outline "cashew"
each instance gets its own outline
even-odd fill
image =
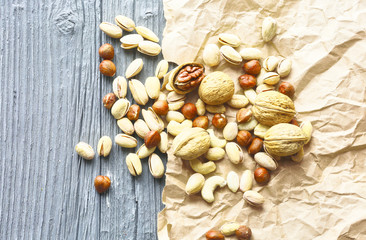
[[[216,170],[216,166],[214,162],[210,161],[205,163],[203,163],[199,160],[198,159],[194,159],[190,161],[189,160],[191,168],[195,171],[195,172],[203,174],[208,174],[215,171]]]
[[[172,122],[171,120],[167,126],[167,132],[174,136],[176,136],[183,131],[183,130],[188,128],[192,128],[192,121],[190,120],[185,120],[181,123],[180,123],[176,121],[172,120]]]
[[[211,203],[214,201],[214,197],[213,193],[215,189],[219,186],[220,187],[224,187],[226,184],[226,182],[224,178],[219,176],[212,176],[206,180],[202,189],[201,192],[202,197],[206,202]]]
[[[210,141],[210,145],[213,149],[215,147],[219,147],[224,148],[226,145],[227,141],[225,139],[221,139],[215,136],[213,129],[208,129],[207,132],[209,133],[211,142]]]
[[[186,193],[190,195],[190,194],[194,194],[198,192],[202,189],[203,185],[204,185],[205,179],[203,175],[199,173],[196,173],[192,175],[191,176],[188,180],[185,189]]]

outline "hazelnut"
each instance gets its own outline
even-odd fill
[[[126,115],[129,120],[134,121],[138,119],[139,118],[140,110],[141,110],[139,105],[135,104],[134,104],[132,105],[131,105]]]
[[[252,75],[246,74],[242,74],[244,75],[239,76],[238,80],[240,85],[244,90],[252,88],[256,86],[257,80],[256,82],[256,77]]]
[[[299,124],[296,118],[294,118],[288,123],[295,125],[295,126],[299,126]]]
[[[102,193],[103,193],[109,189],[111,182],[109,177],[105,176],[98,175],[94,180],[94,185],[97,192],[101,194]]]
[[[169,109],[169,108],[168,104],[166,100],[159,100],[155,102],[152,106],[152,107],[156,114],[161,115],[166,115],[168,113]]]
[[[249,145],[250,144],[252,140],[252,136],[250,132],[245,130],[242,130],[238,132],[237,137],[237,143],[241,146],[245,147]]]
[[[225,127],[227,123],[227,119],[225,115],[224,114],[220,114],[218,113],[213,116],[212,121],[213,126],[219,129],[221,129]]]
[[[239,239],[237,240],[250,240],[252,233],[251,229],[248,227],[244,225],[241,225],[236,231],[235,233],[237,238]]]
[[[114,57],[114,49],[112,45],[107,43],[105,44],[103,44],[99,49],[99,53],[100,57],[104,59],[105,60],[112,60]]]
[[[195,105],[196,104],[190,103],[186,103],[186,105],[185,103],[181,109],[181,111],[185,118],[190,120],[194,118],[197,114],[197,109]]]
[[[278,91],[281,93],[286,95],[291,98],[291,96],[292,98],[295,92],[294,86],[288,82],[281,82],[281,85],[280,83]]]
[[[108,60],[104,60],[100,63],[99,68],[100,71],[103,75],[111,77],[115,75],[116,71],[116,67],[114,63],[112,61]]]
[[[246,62],[243,66],[243,70],[248,74],[252,75],[256,75],[260,73],[261,67],[261,66],[258,60],[253,60]]]
[[[247,150],[249,154],[253,155],[254,154],[258,153],[262,148],[263,144],[263,140],[257,137],[254,137],[250,145]]]
[[[160,133],[157,131],[149,131],[144,138],[144,142],[146,147],[148,148],[152,148],[157,146],[160,143],[161,139]]]
[[[199,127],[207,130],[209,122],[209,120],[207,116],[200,116],[196,118],[193,122],[192,126],[195,127]]]
[[[238,123],[244,123],[250,120],[252,116],[252,114],[251,110],[246,108],[243,108],[239,110],[236,115],[236,119]]]
[[[110,93],[106,94],[103,98],[103,104],[105,108],[110,109],[111,109],[114,103],[116,102],[117,98],[114,93]]]
[[[211,230],[207,232],[206,235],[206,240],[223,240],[225,239],[224,235],[220,232],[215,230]]]
[[[262,184],[266,184],[268,183],[270,179],[270,175],[267,169],[266,169],[262,167],[258,168],[254,171],[254,177],[257,183]]]

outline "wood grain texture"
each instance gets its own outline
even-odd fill
[[[150,175],[147,164],[147,160],[143,160],[143,174],[135,179],[130,175],[125,164],[125,155],[137,149],[127,150],[114,145],[111,154],[108,158],[95,157],[92,161],[86,161],[77,156],[73,148],[78,141],[86,141],[96,149],[99,138],[105,134],[112,138],[120,132],[115,120],[101,102],[104,95],[112,90],[112,79],[101,75],[98,69],[99,62],[98,49],[101,44],[108,42],[115,46],[117,74],[123,75],[128,64],[137,57],[143,58],[145,64],[142,72],[137,78],[144,82],[147,77],[153,75],[157,64],[162,57],[146,57],[134,50],[124,50],[119,47],[119,40],[110,38],[101,33],[98,26],[101,21],[114,21],[114,16],[120,14],[128,16],[135,20],[136,24],[151,28],[161,39],[165,23],[161,1],[127,0],[123,1],[59,0],[30,1],[20,0],[2,0],[0,4],[0,66],[0,87],[2,91],[0,99],[1,122],[0,139],[1,160],[0,193],[0,239],[156,239],[157,213],[162,209],[161,194],[165,179],[155,179]],[[112,183],[110,190],[105,195],[100,195],[94,190],[93,181],[96,176],[101,174],[110,176]],[[160,153],[165,163],[166,156]],[[129,92],[127,98],[132,99]]]

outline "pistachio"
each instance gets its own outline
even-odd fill
[[[239,176],[234,171],[230,171],[227,176],[226,179],[228,188],[233,192],[236,193],[239,187]]]
[[[112,146],[112,141],[110,137],[108,136],[104,136],[102,137],[101,137],[98,143],[97,150],[99,156],[107,157],[110,153]]]
[[[223,148],[216,147],[214,148],[212,148],[208,149],[208,150],[205,155],[205,158],[210,161],[217,161],[223,159],[225,155],[225,150],[221,149]]]
[[[253,181],[252,172],[249,170],[245,170],[242,174],[240,181],[240,190],[243,192],[245,192],[251,189],[252,187]]]
[[[155,178],[160,178],[164,175],[164,171],[165,171],[164,165],[161,159],[157,154],[153,153],[154,154],[150,155],[148,162],[149,166],[149,168],[151,175]]]
[[[135,26],[135,24],[133,20],[125,16],[119,15],[115,17],[115,21],[118,26],[126,31],[130,32],[134,30]]]
[[[266,91],[271,91],[275,89],[276,88],[272,85],[265,84],[261,84],[259,85],[258,85],[256,89],[256,93],[259,94]]]
[[[151,99],[157,99],[159,97],[160,93],[160,82],[158,78],[156,77],[148,77],[145,81],[145,88],[148,95]]]
[[[210,137],[210,146],[213,148],[217,147],[224,148],[226,146],[227,142],[225,139],[221,139],[217,137],[216,136],[214,133],[213,129],[208,129],[207,132],[209,133]]]
[[[167,115],[166,116],[166,120],[168,123],[173,120],[179,123],[183,122],[184,120],[185,119],[183,114],[177,111],[169,111]]]
[[[143,60],[140,58],[138,58],[136,59],[130,63],[131,64],[127,67],[125,75],[126,75],[126,78],[131,78],[141,72],[141,71],[143,67]]]
[[[284,58],[286,59],[282,59],[278,64],[277,69],[277,73],[281,76],[279,77],[284,77],[288,76],[291,71],[292,65],[292,61],[290,59]]]
[[[199,157],[208,151],[210,144],[210,139],[209,135],[207,131],[201,128],[189,128],[176,136],[173,141],[172,147],[172,151],[174,155],[183,159],[187,160],[191,160]]]
[[[168,137],[167,133],[163,131],[163,132],[160,133],[161,139],[161,140],[158,145],[158,149],[161,151],[159,152],[166,153],[168,149]]]
[[[172,111],[176,111],[182,108],[185,102],[183,101],[177,101],[175,102],[169,103],[168,106],[169,110]]]
[[[252,89],[246,89],[248,90],[244,90],[244,94],[252,105],[253,104],[255,103],[255,100],[257,96],[256,92]]]
[[[240,226],[240,224],[235,222],[228,222],[230,223],[225,223],[220,229],[221,233],[225,236],[230,236],[235,234],[236,230],[238,230]],[[228,184],[229,186],[229,183]]]
[[[159,42],[159,39],[154,32],[153,32],[149,29],[148,28],[141,26],[139,26],[135,28],[136,32],[146,39],[154,42]]]
[[[161,46],[157,43],[150,41],[144,40],[146,41],[139,42],[137,50],[142,53],[151,56],[158,56],[161,51]]]
[[[126,158],[126,164],[131,175],[136,176],[141,174],[142,172],[142,167],[140,158],[134,153],[129,153]]]
[[[263,77],[263,83],[271,85],[274,85],[278,83],[280,79],[280,75],[278,73],[272,72],[267,72]]]
[[[249,190],[245,192],[244,193],[243,197],[250,205],[255,206],[259,206],[263,204],[265,200],[263,196],[257,192],[253,190]]]
[[[167,96],[167,99],[165,99],[169,102],[167,103],[172,103],[180,101],[184,101],[186,99],[186,95],[184,94],[179,94],[174,91],[170,92]]]
[[[90,160],[94,158],[95,154],[95,153],[92,147],[88,144],[84,142],[80,142],[75,146],[75,150],[79,156],[87,160]]]
[[[155,130],[160,132],[163,131],[164,127],[164,123],[162,120],[155,112],[150,106],[148,109],[148,110],[143,109],[142,112],[143,117],[150,130]]]
[[[205,46],[203,53],[203,60],[207,66],[213,67],[217,66],[220,62],[220,51],[219,47],[215,44],[209,44]]]
[[[158,64],[156,68],[155,75],[157,78],[161,79],[166,75],[168,71],[169,65],[168,61],[167,61],[163,59],[164,60],[161,60]]]
[[[139,80],[133,79],[129,81],[129,87],[132,95],[137,104],[141,105],[145,105],[148,101],[149,100],[145,87]]]
[[[195,104],[195,105],[197,109],[197,113],[200,117],[201,116],[205,115],[206,111],[205,103],[199,98],[198,99]]]
[[[313,130],[313,127],[310,121],[305,121],[301,123],[300,127],[304,133],[307,139],[306,138],[305,144],[306,144],[310,141]]]
[[[300,151],[295,154],[291,156],[291,159],[296,162],[301,162],[303,160],[304,154],[304,149],[302,148],[301,147]]]
[[[134,127],[137,134],[140,138],[144,139],[146,135],[150,130],[145,121],[141,119],[139,119],[134,123]]]
[[[238,125],[234,122],[230,122],[225,126],[223,130],[223,134],[224,138],[228,141],[231,141],[235,139],[238,133]]]
[[[242,61],[242,57],[241,56],[235,49],[230,46],[226,45],[225,45],[220,48],[220,52],[224,59],[228,62],[235,65],[239,65]]]
[[[244,95],[238,94],[234,94],[233,96],[227,103],[230,107],[237,108],[237,109],[244,108],[247,104],[248,106],[249,101]]]
[[[113,38],[121,38],[122,36],[122,29],[118,27],[118,26],[108,22],[102,22],[99,26],[102,31],[109,36]]]
[[[264,125],[260,123],[254,128],[254,135],[255,135],[263,139],[264,137],[264,136],[270,127],[271,126],[268,126]]]
[[[125,98],[127,94],[127,81],[124,77],[120,76],[118,76],[118,77],[114,79],[113,84],[113,91],[115,95],[119,98]]]
[[[177,122],[173,120],[171,120],[167,126],[167,132],[172,135],[175,136],[176,136],[182,132],[184,130],[188,128],[192,128],[192,121],[190,120],[185,120],[181,123]]]
[[[260,84],[264,84],[264,76],[266,75],[267,71],[263,68],[261,68],[260,72],[257,76],[257,86],[262,85]]]
[[[259,152],[254,155],[254,160],[261,166],[271,171],[273,171],[277,169],[277,163],[271,156],[264,152]]]
[[[250,121],[243,123],[238,124],[238,127],[241,132],[243,130],[250,131],[254,130],[257,125],[258,125],[258,122],[253,116]]]
[[[131,135],[134,133],[134,127],[132,123],[129,119],[125,117],[126,118],[124,118],[117,120],[117,124],[120,129],[126,134]]]
[[[278,57],[274,56],[271,56],[267,57],[267,58],[263,60],[262,66],[266,71],[270,72],[274,70],[277,66],[280,60]]]
[[[259,49],[255,48],[243,48],[240,52],[241,57],[245,60],[257,60],[261,59],[262,55],[262,53]]]
[[[111,113],[114,117],[114,118],[118,120],[119,119],[123,118],[126,114],[130,106],[130,102],[126,99],[122,98],[118,100],[114,103],[114,104],[111,109]]]
[[[144,143],[143,145],[141,145],[139,149],[138,149],[136,153],[139,158],[142,159],[148,157],[155,151],[156,147],[149,148],[148,149]]]
[[[219,113],[221,114],[226,112],[226,109],[224,105],[222,104],[218,105],[206,105],[206,110],[210,113]]]
[[[243,162],[244,158],[243,152],[241,148],[237,143],[233,142],[228,142],[225,147],[226,153],[230,161],[234,164],[238,164]]]
[[[126,148],[133,148],[137,146],[137,140],[133,137],[129,135],[125,134],[119,134],[115,136],[115,143],[120,146]]]
[[[208,174],[215,171],[216,169],[216,164],[212,161],[210,161],[203,163],[198,159],[194,159],[189,161],[191,167],[195,172],[203,174]]]
[[[185,189],[186,193],[189,195],[197,193],[201,190],[204,184],[205,180],[204,176],[203,175],[199,173],[196,173],[192,175],[191,176],[188,180]]]
[[[232,47],[236,47],[240,46],[241,42],[241,41],[237,35],[226,33],[221,33],[220,35],[219,33],[219,38],[218,40],[221,44],[228,45]]]
[[[271,17],[267,17],[263,20],[262,25],[262,37],[264,41],[264,42],[268,42],[272,40],[272,39],[275,35],[276,34],[277,26],[276,20]]]
[[[138,34],[130,34],[121,38],[120,40],[121,44],[122,42],[121,47],[125,49],[129,49],[136,48],[139,44],[140,42],[144,41],[143,37]]]

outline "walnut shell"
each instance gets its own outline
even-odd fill
[[[293,101],[287,96],[283,94],[276,91],[267,91],[261,93],[257,95],[254,106],[252,108],[252,112],[255,118],[261,123],[268,126],[272,126],[276,124],[283,123],[287,123],[291,121],[296,113]]]
[[[206,104],[211,105],[217,105],[222,104],[230,100],[234,94],[235,88],[233,80],[226,74],[220,71],[216,71],[207,75],[202,81],[199,87],[199,91],[198,92],[200,97]]]
[[[271,127],[266,133],[264,137],[264,143],[265,149],[270,155],[283,156],[289,156],[294,154],[301,150],[307,139],[301,128],[295,125],[286,123],[281,123]]]
[[[185,130],[176,136],[173,141],[172,147],[174,155],[183,159],[187,160],[191,160],[195,159],[199,157],[207,152],[210,146],[210,139],[209,135],[207,131],[201,128],[196,127]]]

